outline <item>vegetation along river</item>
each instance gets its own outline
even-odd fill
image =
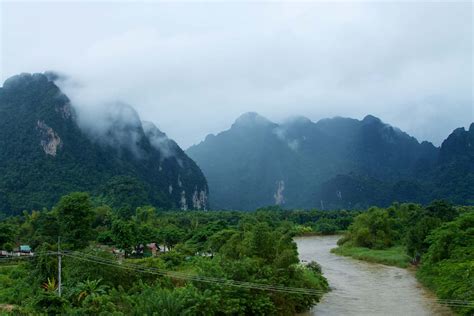
[[[331,291],[324,295],[320,303],[311,310],[307,315],[452,315],[447,307],[437,304],[435,296],[426,290],[420,285],[411,271],[405,269],[366,262],[333,254],[329,251],[337,246],[337,241],[341,236],[312,236],[296,238],[300,260],[304,262],[317,261],[321,266],[324,275],[328,280]]]

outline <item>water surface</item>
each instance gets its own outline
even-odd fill
[[[317,261],[322,267],[324,275],[327,279],[332,290],[324,296],[321,302],[310,311],[308,315],[443,315],[452,315],[449,309],[436,303],[436,298],[421,286],[411,271],[404,269],[366,262],[329,253],[331,249],[337,247],[337,241],[341,236],[312,236],[295,238],[298,248],[299,256],[301,261]]]

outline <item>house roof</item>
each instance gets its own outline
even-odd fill
[[[31,247],[28,245],[20,245],[20,251],[31,251]]]

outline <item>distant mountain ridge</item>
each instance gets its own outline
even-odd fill
[[[313,122],[306,117],[296,117],[278,125],[255,113],[246,113],[237,119],[230,129],[215,135],[210,135],[202,142],[189,148],[186,152],[202,169],[208,180],[213,208],[238,209],[253,209],[267,205],[278,204],[286,207],[321,208],[360,208],[372,205],[386,205],[396,201],[411,201],[424,203],[437,198],[444,198],[456,203],[474,203],[474,190],[472,154],[473,124],[469,130],[459,129],[453,132],[439,149],[429,142],[419,143],[415,138],[371,115],[361,120],[338,117]],[[463,178],[459,176],[460,169],[464,173]]]
[[[370,115],[361,120],[338,117],[314,122],[304,117],[295,117],[281,124],[277,124],[254,112],[243,114],[232,124],[231,128],[216,135],[209,135],[201,143],[191,147],[185,152],[151,122],[143,122],[133,108],[125,104],[110,104],[114,111],[105,112],[107,124],[97,130],[81,128],[74,108],[55,83],[58,78],[54,73],[39,74],[22,74],[8,79],[0,89],[0,213],[16,214],[24,210],[40,209],[54,205],[61,195],[74,191],[89,191],[95,198],[117,208],[133,208],[146,204],[175,209],[251,209],[274,204],[289,207],[332,209],[337,208],[362,208],[372,205],[384,206],[395,201],[411,201],[424,203],[441,198],[460,204],[474,204],[474,123],[468,129],[460,128],[453,131],[439,148],[428,142],[420,142],[406,133]]]
[[[123,104],[115,104],[108,125],[102,133],[84,131],[78,126],[76,114],[67,96],[63,94],[54,82],[55,76],[50,74],[23,74],[7,79],[0,91],[0,212],[14,214],[25,210],[40,209],[54,205],[61,195],[74,191],[88,191],[113,206],[133,208],[142,205],[149,204],[161,207],[179,209],[208,209],[208,189],[206,179],[197,165],[171,140],[152,123],[142,122],[133,108]]]

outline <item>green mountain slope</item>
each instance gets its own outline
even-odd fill
[[[8,214],[17,213],[23,210],[39,209],[51,206],[57,202],[59,197],[71,191],[88,191],[105,199],[109,203],[118,207],[127,206],[133,207],[149,203],[160,207],[179,208],[206,208],[208,191],[206,179],[199,168],[174,142],[169,139],[151,123],[142,123],[137,114],[131,107],[124,105],[116,105],[116,114],[110,118],[110,124],[101,136],[91,133],[86,133],[78,126],[75,112],[68,99],[54,83],[51,76],[40,74],[22,74],[6,80],[0,91],[0,211]]]
[[[247,113],[238,118],[230,129],[216,135],[209,135],[203,142],[189,148],[187,152],[202,169],[209,182],[212,206],[216,208],[237,209],[252,209],[273,204],[289,207],[348,208],[361,208],[373,205],[386,205],[396,201],[417,201],[424,203],[436,198],[445,198],[453,201],[468,203],[472,192],[468,178],[472,176],[472,170],[466,170],[467,166],[473,166],[470,159],[456,157],[449,163],[444,152],[456,152],[445,142],[440,149],[427,142],[419,143],[416,139],[370,115],[360,120],[339,117],[321,120],[315,123],[304,117],[298,117],[281,124],[273,123],[255,113]],[[460,136],[463,140],[449,141],[456,143],[460,155],[464,155],[469,147],[466,143],[467,136]],[[464,176],[456,181],[456,172],[464,171]],[[457,186],[456,192],[446,188]]]

